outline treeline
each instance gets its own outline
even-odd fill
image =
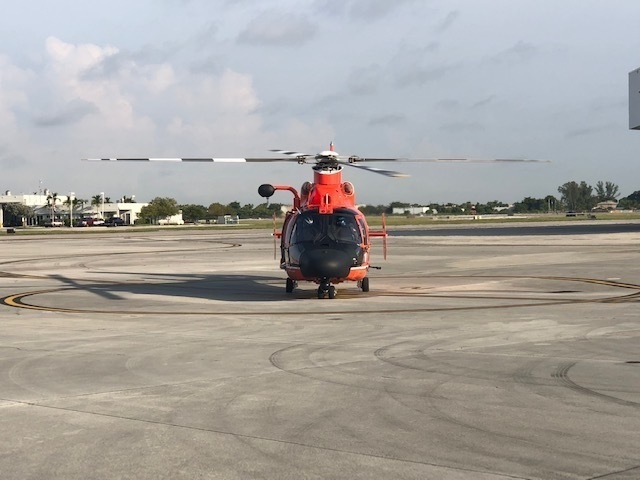
[[[215,202],[206,207],[202,205],[192,204],[185,204],[179,205],[175,199],[164,197],[156,197],[146,206],[141,209],[140,218],[143,223],[156,223],[160,219],[174,215],[181,211],[184,222],[215,221],[218,217],[226,215],[237,216],[241,218],[271,218],[275,212],[278,217],[282,215],[282,204],[274,203],[265,203],[257,205],[249,204],[242,205],[238,202],[232,202],[227,205]]]
[[[583,181],[569,181],[558,187],[559,199],[552,195],[541,198],[526,197],[520,202],[515,203],[513,209],[514,213],[534,213],[563,211],[578,212],[592,211],[600,202],[612,202],[609,208],[614,207],[620,209],[635,209],[640,208],[640,191],[635,192],[626,197],[619,199],[620,194],[618,185],[609,181],[598,181],[594,187]]]
[[[473,214],[479,215],[499,212],[504,213],[541,213],[571,211],[590,211],[600,202],[610,201],[617,202],[618,208],[631,209],[640,209],[640,190],[619,200],[619,186],[609,181],[600,181],[593,187],[584,181],[570,181],[558,187],[558,197],[549,194],[543,198],[526,197],[512,206],[496,200],[485,203],[473,202],[419,205],[393,201],[390,205],[368,205],[359,208],[366,215],[392,214],[395,208],[408,209],[412,207],[429,207],[427,213],[437,213],[442,215]],[[224,215],[238,216],[242,218],[271,218],[274,214],[278,217],[282,216],[282,204],[277,203],[247,204],[242,205],[236,201],[226,204],[215,202],[208,206],[193,204],[179,205],[174,198],[157,197],[141,210],[140,219],[146,223],[155,223],[158,219],[177,214],[181,209],[184,222],[213,221]]]
[[[461,214],[486,214],[499,212],[506,213],[550,213],[570,211],[579,212],[589,211],[602,202],[615,202],[618,209],[640,209],[640,190],[618,200],[620,195],[618,185],[609,181],[598,181],[594,187],[583,181],[569,181],[557,188],[559,196],[549,195],[542,198],[526,197],[510,206],[505,203],[495,200],[484,204],[470,201],[459,204],[454,203],[421,205],[398,202],[394,202],[389,205],[367,206],[360,209],[366,214],[378,215],[384,213],[392,213],[394,208],[403,208],[408,210],[413,207],[428,206],[430,212],[436,211],[440,214],[450,215]]]
[[[236,216],[243,218],[272,218],[274,213],[279,217],[283,215],[282,210],[282,204],[276,203],[263,203],[258,205],[250,204],[241,205],[239,202],[235,201],[225,205],[221,203],[215,202],[211,204],[207,207],[200,205],[189,204],[180,206],[185,222],[194,222],[198,220],[214,220],[221,216],[227,215]]]

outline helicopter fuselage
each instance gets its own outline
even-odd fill
[[[335,288],[331,285],[347,281],[356,281],[364,291],[368,291],[368,280],[367,275],[369,268],[370,236],[382,236],[384,232],[370,232],[365,217],[355,206],[355,189],[351,183],[342,181],[342,165],[320,164],[314,166],[314,183],[306,182],[301,186],[300,195],[293,187],[264,185],[260,187],[260,195],[269,196],[276,190],[287,190],[292,192],[294,196],[293,208],[287,212],[281,231],[275,233],[280,239],[281,261],[280,265],[286,272],[289,279],[287,283],[287,291],[293,291],[293,282],[304,281],[314,282],[320,285],[318,295],[323,296],[326,292],[331,298],[335,293]]]
[[[339,283],[346,280],[357,281],[365,277],[368,269],[369,246],[367,242],[367,226],[361,213],[354,209],[340,208],[328,213],[321,213],[316,209],[309,209],[290,215],[283,230],[281,241],[282,259],[281,266],[294,281],[311,280],[320,283],[324,281]]]

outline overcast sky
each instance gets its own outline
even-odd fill
[[[113,199],[133,194],[142,202],[157,196],[173,196],[180,203],[262,203],[256,188],[261,183],[290,184],[297,188],[312,177],[310,167],[293,164],[125,164],[80,162],[85,157],[177,156],[224,157],[265,156],[269,149],[289,149],[314,153],[326,149],[333,140],[339,153],[381,157],[463,157],[486,158],[524,157],[553,160],[553,164],[513,165],[376,164],[411,174],[409,179],[392,179],[350,168],[343,176],[355,184],[359,203],[385,204],[395,200],[419,203],[503,200],[509,202],[552,194],[566,181],[614,181],[625,196],[640,188],[640,132],[628,131],[628,73],[640,66],[640,1],[634,0],[211,0],[118,0],[82,2],[74,0],[5,2],[0,20],[0,190],[30,194],[43,189],[88,198],[103,191]],[[287,204],[290,194],[279,192],[273,201]]]

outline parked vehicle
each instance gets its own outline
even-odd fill
[[[104,226],[111,227],[123,226],[125,223],[123,219],[118,217],[113,217],[104,222]]]
[[[91,218],[82,218],[74,220],[74,226],[79,227],[86,227],[90,225],[93,219]]]

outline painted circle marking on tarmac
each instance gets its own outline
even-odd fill
[[[484,297],[469,295],[445,294],[427,294],[413,291],[397,292],[387,292],[383,291],[366,294],[360,292],[339,296],[344,299],[386,297],[456,298],[462,299],[507,300],[516,300],[522,303],[491,305],[479,305],[448,307],[413,307],[369,310],[358,310],[358,314],[381,313],[413,313],[426,312],[482,310],[535,307],[550,305],[596,303],[620,303],[640,300],[640,285],[591,278],[518,276],[503,277],[499,276],[487,276],[486,278],[523,279],[575,282],[587,283],[611,287],[635,290],[632,294],[617,296],[610,296],[587,299],[565,299],[534,298],[507,296],[490,296]],[[159,314],[166,315],[218,316],[231,315],[260,316],[272,314],[289,316],[294,315],[330,315],[343,314],[346,310],[326,309],[319,311],[285,311],[281,310],[265,311],[242,311],[237,309],[229,310],[195,311],[116,310],[49,307],[25,300],[39,295],[61,293],[67,291],[77,290],[77,287],[66,286],[13,294],[0,299],[0,304],[15,308],[62,313],[81,314],[155,315]],[[451,276],[446,278],[464,279],[468,277]]]

